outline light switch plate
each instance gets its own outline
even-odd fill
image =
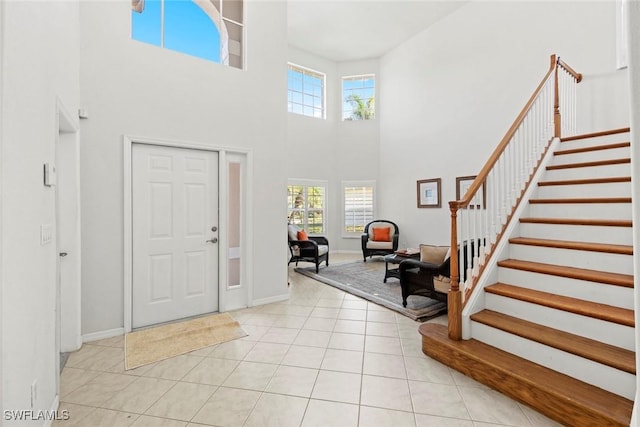
[[[41,245],[43,246],[51,243],[53,239],[53,235],[54,231],[53,226],[52,224],[42,224],[41,227]]]

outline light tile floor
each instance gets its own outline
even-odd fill
[[[70,356],[61,377],[61,409],[69,410],[70,420],[54,422],[54,426],[88,426],[181,427],[190,426],[250,427],[257,426],[418,427],[559,426],[555,422],[422,354],[418,323],[394,312],[298,274],[290,267],[290,300],[231,312],[249,335],[241,339],[206,348],[133,370],[124,371],[123,336],[88,343]],[[332,263],[360,259],[357,255],[332,254]],[[446,323],[446,315],[430,321]]]

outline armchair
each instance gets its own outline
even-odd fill
[[[318,273],[320,263],[324,261],[328,267],[329,263],[329,242],[324,236],[308,236],[297,226],[293,224],[288,224],[288,242],[290,253],[290,257],[288,264],[295,262],[297,267],[299,261],[315,263],[316,269],[316,273]]]
[[[447,246],[442,246],[420,245],[420,260],[414,259],[407,259],[402,261],[399,265],[400,282],[402,294],[403,306],[407,306],[407,298],[411,295],[419,295],[438,300],[446,303],[450,286],[450,248]],[[467,242],[465,241],[462,246],[462,250],[458,249],[458,260],[463,265],[467,265],[468,254],[467,249]],[[474,252],[474,242],[471,241],[471,252]],[[464,281],[465,277],[459,279]]]
[[[370,257],[374,255],[387,255],[393,253],[398,249],[399,233],[399,227],[393,222],[386,220],[374,220],[365,226],[364,232],[361,236],[361,244],[364,262]]]

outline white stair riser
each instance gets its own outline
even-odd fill
[[[547,224],[533,223],[519,223],[520,236],[536,238],[566,240],[584,242],[605,243],[612,244],[629,245],[633,245],[632,227],[595,226],[581,225]]]
[[[520,270],[510,268],[498,267],[498,282],[536,290],[612,306],[628,309],[634,309],[634,290],[630,288],[587,281]]]
[[[584,197],[586,194],[590,197],[632,197],[631,182],[617,182],[615,183],[583,184],[569,185],[559,185],[539,186],[535,198],[567,198]]]
[[[570,141],[562,141],[558,146],[558,150],[562,150],[580,148],[597,146],[615,143],[626,142],[630,142],[630,133],[628,132],[623,133],[615,134],[592,138],[582,139]]]
[[[474,338],[507,352],[580,380],[629,399],[633,400],[636,386],[635,375],[563,351],[543,344],[520,337],[478,322],[472,322],[472,331]]]
[[[493,294],[487,292],[485,296],[486,308],[492,310],[546,326],[589,338],[632,351],[635,351],[635,333],[634,328],[576,314],[522,301]]]
[[[510,258],[549,264],[562,265],[585,269],[624,274],[633,274],[633,262],[632,255],[605,253],[599,252],[578,250],[515,244],[510,244]]]
[[[631,203],[530,203],[529,208],[529,216],[533,217],[542,218],[602,219],[631,220],[632,214],[631,207]]]
[[[606,160],[610,160],[630,157],[630,147],[621,147],[619,148],[615,148],[575,153],[554,155],[551,161],[551,165],[558,165],[576,163],[597,161]]]
[[[621,164],[613,164],[609,165],[556,169],[546,170],[543,179],[546,181],[550,181],[576,179],[603,178],[621,176],[630,176],[630,163],[623,163]]]

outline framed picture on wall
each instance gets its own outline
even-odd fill
[[[461,200],[465,196],[467,191],[476,178],[476,174],[472,176],[465,176],[456,178],[456,200]],[[484,183],[474,199],[475,203],[472,202],[469,206],[470,209],[478,208],[479,209],[484,209],[486,205],[486,189]],[[479,194],[482,194],[480,203]]]
[[[417,208],[441,208],[441,178],[418,180],[417,183]]]

